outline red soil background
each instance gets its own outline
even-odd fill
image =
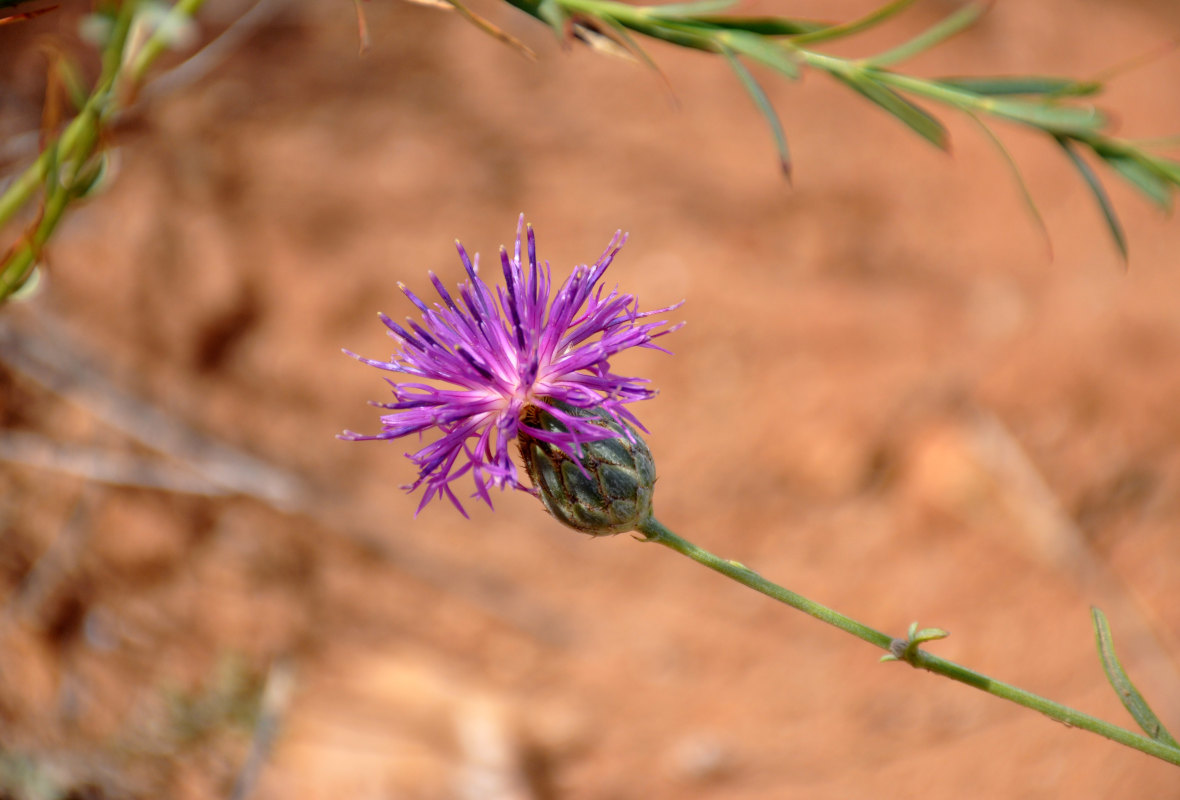
[[[1045,216],[1053,257],[998,155],[968,120],[941,111],[954,139],[949,157],[818,73],[796,83],[759,72],[783,119],[796,161],[793,187],[782,180],[765,123],[719,59],[652,45],[676,98],[646,69],[558,43],[535,21],[486,3],[481,10],[538,52],[533,63],[451,14],[386,0],[365,3],[373,46],[361,57],[349,2],[289,4],[196,82],[150,99],[116,134],[118,169],[106,192],[71,214],[53,245],[43,293],[4,310],[0,405],[7,461],[0,468],[0,797],[228,797],[235,785],[257,798],[1180,798],[1176,768],[949,681],[878,660],[879,651],[628,535],[595,540],[561,529],[523,492],[464,518],[439,504],[415,518],[404,445],[337,442],[340,429],[375,431],[382,376],[340,354],[342,346],[379,358],[391,351],[375,313],[411,314],[397,281],[426,292],[426,270],[460,280],[452,239],[493,258],[526,211],[556,272],[595,259],[617,227],[632,234],[611,276],[649,308],[686,298],[669,356],[647,350],[620,358],[621,371],[649,376],[662,394],[639,408],[660,473],[656,513],[673,530],[800,592],[899,636],[914,619],[952,632],[930,651],[1133,728],[1099,668],[1088,607],[1107,610],[1124,663],[1165,722],[1180,728],[1180,536],[1180,229],[1105,172],[1131,242],[1125,270],[1080,179],[1052,143],[1016,128],[1001,128]],[[1157,48],[1180,32],[1180,7],[1168,2],[1002,1],[972,30],[906,67],[921,75],[1031,72],[1085,76]],[[3,136],[36,128],[45,67],[37,36],[71,41],[78,9],[0,29]],[[1172,52],[1118,77],[1101,100],[1130,137],[1180,132],[1180,56]],[[110,484],[94,477],[131,459],[217,482],[240,490],[219,496]],[[904,40],[952,8],[928,1],[888,28],[835,49],[849,55]],[[749,12],[849,19],[870,2],[750,4]],[[243,10],[229,1],[209,5],[197,33],[208,40]],[[250,762],[261,719],[278,722],[272,747]]]

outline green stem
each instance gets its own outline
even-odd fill
[[[678,536],[652,517],[637,528],[650,541],[663,545],[754,590],[838,628],[905,660],[913,666],[960,682],[1039,712],[1065,724],[1092,732],[1180,767],[1180,750],[1029,692],[991,678],[955,663],[930,654],[837,612],[767,580],[738,562],[722,559]]]
[[[33,197],[51,175],[53,163],[71,165],[70,177],[55,186],[45,186],[45,201],[40,218],[25,244],[16,247],[0,265],[0,301],[12,294],[27,278],[44,246],[77,193],[73,183],[98,145],[101,130],[111,122],[121,109],[116,83],[124,73],[133,85],[141,82],[147,70],[168,46],[168,32],[160,30],[155,31],[134,54],[127,53],[128,38],[139,3],[128,1],[121,8],[102,56],[102,72],[88,100],[76,117],[67,124],[57,141],[48,143],[36,160],[0,194],[0,224],[6,222]],[[175,18],[191,18],[199,9],[205,0],[178,0],[169,13]]]

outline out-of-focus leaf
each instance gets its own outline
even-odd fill
[[[896,92],[873,79],[870,74],[863,72],[831,73],[835,77],[891,114],[920,135],[941,149],[946,150],[949,146],[949,135],[941,123],[927,112],[903,97]]]
[[[553,29],[559,41],[564,40],[566,35],[566,24],[568,17],[566,10],[555,0],[540,0],[536,9],[536,15]]]
[[[862,18],[841,24],[828,26],[820,30],[802,34],[795,38],[796,44],[807,44],[828,41],[852,35],[877,25],[900,12],[913,3],[915,0],[894,0],[880,7]]]
[[[1163,726],[1140,693],[1130,680],[1118,659],[1115,652],[1110,628],[1105,616],[1099,608],[1091,607],[1098,648],[1103,667],[1112,686],[1128,711],[1150,738],[1180,750],[1180,745]]]
[[[910,40],[892,49],[868,59],[867,63],[873,66],[886,66],[909,59],[933,47],[954,36],[971,25],[987,10],[988,6],[981,3],[969,3]]]
[[[1096,153],[1119,174],[1151,200],[1166,211],[1170,211],[1172,206],[1172,188],[1169,182],[1139,160],[1129,155],[1107,152],[1097,149]]]
[[[1128,254],[1124,231],[1118,219],[1108,195],[1097,176],[1088,164],[1074,149],[1067,139],[1056,136],[1056,140],[1080,174],[1092,192],[1099,206],[1112,237],[1121,255],[1124,262],[1126,262]]]
[[[1141,159],[1147,166],[1173,185],[1180,187],[1180,162],[1146,154],[1140,153]]]
[[[1127,140],[1127,144],[1139,148],[1171,148],[1180,147],[1180,135],[1171,135],[1169,136],[1139,138],[1131,140]]]
[[[656,73],[675,98],[670,82],[664,72],[641,45],[634,39],[623,25],[613,18],[607,17],[600,20],[613,32],[615,39],[637,59]]]
[[[651,6],[643,6],[636,9],[648,16],[660,18],[680,18],[690,16],[711,14],[729,9],[736,4],[738,0],[698,0],[698,2],[691,2],[664,4]]]
[[[1054,134],[1090,134],[1098,131],[1108,124],[1108,120],[1102,112],[1091,106],[1052,105],[1047,103],[996,98],[988,98],[981,101],[981,107],[994,115],[1014,121],[1029,124]]]
[[[779,156],[781,169],[789,180],[791,175],[791,165],[787,141],[780,121],[769,99],[753,76],[739,60],[733,51],[723,46],[721,51],[766,120],[771,130]]]
[[[714,15],[693,15],[685,17],[680,21],[724,29],[742,30],[766,36],[795,36],[807,33],[812,33],[832,27],[826,23],[805,20],[771,17]]]
[[[1007,165],[1020,191],[1026,206],[1043,236],[1052,255],[1052,241],[1042,215],[1021,173],[1019,166],[1000,138],[996,134],[984,121],[974,114],[968,113],[969,119],[976,123],[995,147]]]
[[[791,52],[773,40],[743,31],[729,30],[715,33],[715,39],[728,49],[747,56],[782,73],[792,79],[798,79],[800,72],[799,65]]]
[[[980,95],[993,96],[1027,95],[1086,96],[1098,93],[1104,86],[1097,82],[1078,81],[1070,78],[1050,76],[972,76],[968,77],[954,76],[935,79],[938,83]]]

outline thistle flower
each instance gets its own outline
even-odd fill
[[[626,406],[656,395],[644,379],[611,373],[609,358],[637,346],[663,350],[652,341],[680,327],[650,318],[681,305],[641,312],[634,296],[598,285],[627,237],[618,231],[596,263],[578,266],[552,296],[550,264],[538,265],[534,233],[520,216],[513,255],[500,248],[505,286],[493,289],[480,278],[478,253],[472,260],[459,242],[455,244],[470,281],[459,284],[457,301],[432,272],[429,276],[442,302],[429,306],[399,281],[399,287],[422,314],[420,322],[409,318],[405,328],[382,313],[381,318],[401,347],[385,362],[345,353],[378,369],[413,377],[412,381],[389,380],[396,401],[372,404],[392,412],[381,417],[383,431],[369,436],[347,431],[338,437],[347,440],[394,440],[417,433],[421,438],[436,428],[437,438],[415,452],[405,454],[418,467],[418,478],[404,489],[411,492],[425,485],[418,512],[434,498],[445,496],[467,516],[450,484],[469,472],[475,485],[473,495],[491,506],[490,488],[523,488],[509,447],[523,432],[533,441],[549,443],[576,460],[584,444],[631,433],[627,423],[646,431]],[[561,424],[534,425],[540,411]],[[606,418],[615,423],[615,430],[600,423]],[[589,409],[606,416],[577,413]]]

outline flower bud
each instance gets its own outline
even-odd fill
[[[575,459],[555,444],[532,438],[524,426],[555,432],[565,432],[568,428],[547,411],[535,406],[526,407],[521,417],[522,425],[518,438],[523,461],[537,493],[549,513],[567,526],[591,535],[611,535],[633,530],[651,515],[655,469],[650,450],[632,427],[617,422],[602,408],[582,409],[558,401],[549,402],[571,416],[598,420],[594,424],[615,433],[614,437],[580,444],[580,458]]]

